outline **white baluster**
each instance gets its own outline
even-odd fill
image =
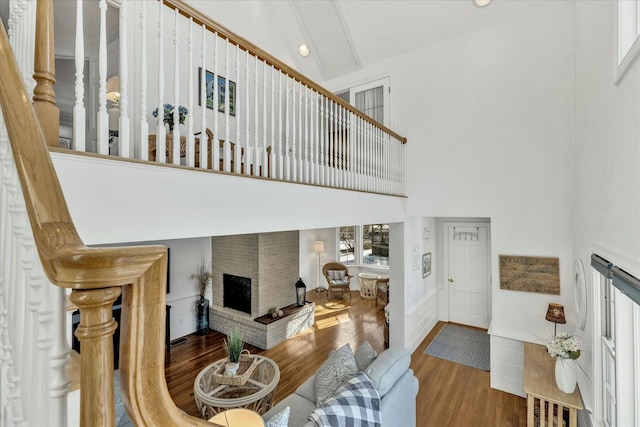
[[[173,66],[174,70],[174,103],[173,118],[172,155],[172,163],[176,165],[180,165],[181,143],[181,134],[179,117],[180,117],[179,109],[180,105],[180,87],[179,66],[180,60],[179,53],[179,12],[177,8],[174,11],[174,35],[173,39],[174,45],[174,62]]]
[[[289,87],[291,79],[286,75],[286,83],[285,106],[285,180],[289,181],[291,177],[290,172],[290,151],[289,128],[289,105],[290,91]]]
[[[69,383],[66,376],[66,367],[69,356],[69,348],[64,334],[66,330],[66,319],[65,315],[66,303],[66,298],[64,289],[60,288],[54,288],[47,280],[46,285],[50,290],[52,294],[48,301],[53,307],[52,317],[54,321],[47,323],[51,329],[50,333],[54,338],[50,356],[51,376],[49,384],[49,394],[53,400],[53,404],[51,413],[52,419],[56,419],[61,420],[59,426],[67,426],[66,408],[67,410],[66,397]]]
[[[206,37],[207,33],[206,26],[202,23],[201,30],[201,64],[199,81],[201,82],[200,87],[200,92],[199,96],[201,101],[201,109],[200,130],[201,128],[200,140],[199,167],[203,169],[207,169],[209,143],[207,141],[206,129],[207,127],[207,99],[206,76]],[[210,143],[213,154],[217,152],[217,144],[215,143],[217,136],[215,133],[213,139]],[[216,102],[214,98],[213,103],[215,107]],[[211,166],[213,169],[217,169],[212,164]],[[217,161],[217,158],[212,160]]]
[[[319,183],[321,185],[326,185],[326,171],[325,164],[326,160],[325,151],[326,129],[325,110],[325,97],[320,94],[319,99],[320,106],[319,117],[320,126],[318,127],[319,137],[319,145],[318,149],[319,159],[318,158],[319,176],[320,176]]]
[[[298,153],[295,159],[297,162],[297,176],[298,174],[297,182],[304,182],[303,164],[304,160],[303,155],[304,155],[303,142],[303,123],[302,110],[303,98],[302,83],[298,82],[298,125],[298,132],[296,144]]]
[[[297,156],[297,146],[299,142],[299,138],[296,133],[296,81],[292,79],[292,85],[291,90],[292,94],[291,115],[291,139],[291,158],[293,163],[291,167],[292,173],[291,181],[296,182],[297,180],[298,161]]]
[[[283,111],[284,111],[282,103],[283,103],[282,90],[283,90],[282,79],[282,72],[278,71],[279,78],[278,89],[279,108],[278,109],[279,115],[278,138],[278,151],[277,149],[278,157],[278,172],[277,177],[280,181],[284,179],[283,156]]]
[[[75,44],[75,102],[73,110],[73,143],[75,149],[82,152],[86,151],[86,131],[85,127],[86,115],[86,111],[84,105],[84,64],[85,60],[84,47],[83,0],[76,0],[76,21]]]
[[[270,116],[271,118],[271,132],[270,143],[271,149],[267,156],[269,156],[268,165],[269,169],[267,173],[267,176],[274,178],[274,170],[275,156],[274,152],[275,148],[275,108],[275,69],[273,65],[269,68],[271,68],[271,106],[270,110],[271,112]]]
[[[254,135],[254,148],[251,157],[247,159],[247,163],[246,168],[251,169],[252,164],[254,169],[252,173],[254,176],[258,175],[259,163],[259,142],[258,138],[259,132],[259,99],[258,76],[258,57],[256,54],[254,65]]]
[[[230,89],[231,83],[229,71],[229,40],[226,38],[225,49],[225,90],[224,99],[225,131],[224,154],[224,171],[230,172],[231,161],[230,140]]]
[[[189,30],[187,43],[188,57],[188,84],[188,105],[186,147],[186,165],[193,168],[195,165],[195,142],[193,121],[194,106],[193,97],[194,99],[193,89],[194,85],[193,78],[193,51],[193,18],[189,16]],[[202,132],[200,136],[201,142],[201,150],[206,144],[206,133]],[[206,102],[202,109],[206,111]]]
[[[240,173],[241,163],[242,162],[241,155],[242,148],[243,144],[241,144],[240,127],[241,112],[235,107],[235,115],[236,113],[235,122],[236,126],[235,135],[235,140],[236,144],[234,152],[234,169],[235,173]],[[237,85],[241,84],[240,83],[240,47],[237,45],[235,45],[235,50],[236,54],[235,59],[235,80]],[[234,103],[237,103],[238,95],[238,86],[236,86],[236,91],[234,99]]]
[[[214,68],[213,71],[214,74],[213,79],[213,85],[214,89],[213,94],[213,127],[214,141],[212,141],[213,158],[212,159],[213,165],[213,170],[220,170],[220,157],[219,142],[220,138],[218,130],[218,107],[219,103],[218,101],[219,97],[218,92],[218,34],[214,32],[213,61]]]
[[[313,184],[317,184],[317,179],[316,174],[317,168],[315,163],[317,158],[316,148],[317,124],[317,115],[315,109],[316,98],[316,93],[312,88],[309,101],[309,149],[309,182]]]
[[[262,113],[263,111],[262,128],[262,140],[260,146],[261,146],[260,153],[261,151],[260,162],[263,168],[258,168],[257,175],[262,176],[268,176],[267,167],[267,154],[266,150],[267,146],[267,82],[266,78],[267,72],[267,64],[265,61],[261,61],[263,66],[262,81],[263,94],[262,96],[263,100]]]
[[[140,147],[140,158],[143,160],[149,160],[148,151],[148,144],[149,126],[147,120],[147,53],[146,30],[146,1],[141,2],[140,23],[140,107],[140,111],[139,115],[140,119],[139,129]],[[156,139],[156,154],[158,145]]]
[[[107,5],[106,0],[99,0],[100,18],[99,53],[98,65],[99,71],[99,87],[98,92],[99,104],[97,126],[98,150],[98,154],[109,154],[109,137],[108,114],[106,108],[107,51],[106,38],[106,15]]]
[[[248,51],[246,51],[245,60],[245,137],[244,146],[246,147],[243,162],[245,165],[244,170],[244,174],[250,174],[250,168],[249,166],[251,157],[250,154],[250,105],[250,56]],[[239,162],[235,173],[243,173]],[[241,150],[239,146],[237,150]]]
[[[119,13],[120,25],[119,35],[120,39],[120,112],[118,140],[120,145],[119,154],[121,157],[130,158],[134,158],[130,141],[130,121],[128,107],[129,102],[128,97],[128,39],[129,28],[128,23],[128,2],[125,1],[120,4]]]
[[[309,125],[309,88],[305,84],[305,104],[304,108],[305,112],[304,116],[305,118],[304,144],[304,182],[308,183],[311,181],[310,178],[309,143],[310,132]]]
[[[164,31],[163,8],[163,2],[158,2],[159,7],[158,30],[158,99],[156,130],[156,160],[160,163],[166,163],[166,129],[164,123],[164,46],[163,37]]]

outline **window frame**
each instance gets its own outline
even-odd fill
[[[365,224],[341,226],[336,228],[336,259],[341,261],[341,255],[340,246],[341,242],[340,231],[341,227],[355,227],[355,231],[354,260],[354,264],[344,264],[349,266],[369,268],[375,269],[388,270],[389,266],[370,264],[365,264],[363,254],[364,250],[363,239],[364,238],[363,231],[364,225],[375,225],[381,223],[377,223],[373,224]],[[391,225],[386,222],[387,227]]]
[[[620,84],[627,72],[635,62],[640,53],[640,0],[618,0],[616,3],[615,23],[614,68],[614,85]],[[631,10],[631,14],[622,16],[625,10]],[[622,47],[622,43],[628,44],[627,48]],[[624,40],[633,39],[634,41],[630,43]]]

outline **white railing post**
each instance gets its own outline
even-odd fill
[[[192,18],[189,18],[189,30],[187,43],[188,57],[188,101],[187,130],[185,156],[186,154],[186,165],[193,168],[195,164],[195,141],[193,124],[194,106],[193,100],[194,96],[193,92],[194,88],[193,75],[193,27],[194,23]],[[206,138],[206,133],[203,131],[200,136],[201,144],[201,150],[207,145]],[[204,109],[206,112],[206,104]]]
[[[75,102],[73,110],[73,144],[75,149],[82,152],[86,151],[86,131],[85,127],[86,113],[84,102],[84,43],[83,0],[76,0],[76,21],[75,44]]]
[[[130,122],[128,105],[129,105],[128,77],[129,73],[128,52],[128,34],[129,30],[128,21],[128,2],[124,1],[120,3],[119,13],[120,33],[119,31],[120,42],[119,46],[120,50],[120,111],[118,139],[119,143],[119,156],[127,158],[134,158],[130,141]]]
[[[174,71],[174,100],[173,119],[172,142],[172,163],[175,165],[179,165],[181,161],[181,134],[179,116],[180,118],[180,71],[179,22],[179,13],[178,9],[174,9],[174,27],[173,31],[174,53],[174,61],[173,65]]]
[[[139,118],[140,158],[142,160],[149,160],[148,154],[149,148],[148,144],[149,128],[147,117],[147,59],[146,22],[147,18],[146,13],[146,2],[141,2],[140,23],[140,107]],[[156,141],[156,154],[157,152],[157,139]]]
[[[229,54],[229,39],[225,39],[225,77],[224,75],[225,82],[224,105],[225,127],[224,158],[224,172],[231,172],[231,158],[230,123],[230,91],[231,83],[229,71],[230,67]],[[214,115],[218,109],[214,106]]]
[[[199,167],[203,169],[208,168],[208,156],[209,144],[207,141],[206,129],[207,123],[207,101],[206,68],[206,36],[207,32],[205,24],[201,25],[201,61],[202,65],[199,78],[200,84],[200,92],[199,96],[201,108],[200,130],[201,128],[200,140]],[[214,143],[219,135],[214,134],[213,139],[210,143],[213,153],[217,152],[217,144]],[[211,168],[216,169],[212,163]],[[214,162],[216,159],[212,159]]]
[[[159,7],[158,28],[158,95],[156,131],[156,161],[160,163],[166,163],[166,129],[164,123],[164,31],[163,8],[163,1],[158,2]]]
[[[99,72],[99,86],[98,93],[99,103],[97,125],[98,153],[106,155],[109,154],[109,137],[108,114],[106,108],[106,102],[107,56],[106,29],[106,15],[107,5],[106,0],[99,0],[100,17],[99,54],[98,64]]]
[[[219,142],[221,139],[219,134],[218,113],[218,101],[219,97],[218,86],[218,81],[219,77],[218,72],[218,34],[214,32],[213,55],[213,128],[214,140],[212,144],[213,155],[212,159],[213,165],[213,170],[220,171],[220,157]]]

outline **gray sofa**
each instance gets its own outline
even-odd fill
[[[416,427],[416,399],[418,388],[418,381],[410,367],[410,353],[401,347],[392,347],[381,353],[363,370],[371,380],[376,388],[380,397],[380,407],[382,427]],[[316,408],[315,375],[313,375],[299,387],[296,391],[285,398],[262,416],[265,421],[286,408],[290,407],[289,427],[313,427],[312,423],[308,420],[310,415]]]

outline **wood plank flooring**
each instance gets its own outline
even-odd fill
[[[463,426],[526,426],[525,399],[489,388],[489,373],[423,354],[426,348],[444,324],[440,321],[413,354],[411,365],[420,383],[417,399],[417,426],[422,427]],[[307,300],[317,302],[315,326],[266,352],[246,344],[252,354],[262,354],[274,360],[279,365],[281,377],[276,392],[276,402],[292,392],[319,368],[330,351],[348,342],[354,349],[367,339],[378,353],[384,350],[383,333],[384,316],[382,303],[360,298],[358,292],[352,292],[351,303],[338,298],[327,301],[327,294],[310,291]],[[166,378],[170,393],[176,405],[192,415],[198,415],[193,395],[193,382],[202,368],[225,356],[222,346],[223,334],[212,332],[205,336],[189,335],[186,343],[172,348],[166,359]]]

